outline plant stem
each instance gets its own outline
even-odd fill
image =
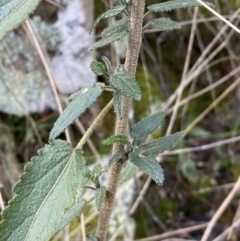
[[[109,110],[113,105],[113,98],[104,108],[98,115],[86,132],[79,142],[75,149],[82,149],[83,146],[86,142],[89,137],[92,133],[96,127],[100,120],[102,120],[105,115],[106,115]]]
[[[131,14],[130,19],[130,31],[129,42],[127,51],[126,55],[125,66],[124,65],[125,70],[133,76],[135,76],[138,60],[138,58],[142,42],[142,26],[144,14],[145,0],[132,0]],[[112,164],[109,171],[109,176],[107,186],[106,198],[101,206],[97,228],[96,235],[99,241],[105,241],[108,229],[109,222],[111,215],[116,192],[118,185],[119,178],[120,174],[124,161],[125,160],[120,160]],[[127,135],[128,129],[128,119],[131,99],[127,97],[126,101],[124,115],[122,119],[117,119],[116,124],[115,131],[115,135]],[[124,145],[114,144],[113,149],[113,153],[124,148]]]

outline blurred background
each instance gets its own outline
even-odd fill
[[[183,141],[173,150],[158,156],[165,173],[165,181],[163,186],[159,187],[151,179],[139,172],[132,180],[123,185],[119,191],[109,231],[109,240],[137,240],[141,241],[162,240],[200,240],[210,219],[219,212],[210,237],[212,241],[240,218],[240,196],[238,191],[240,171],[240,85],[240,35],[204,7],[179,10],[161,14],[157,13],[146,15],[145,24],[155,17],[167,17],[178,22],[182,26],[182,30],[166,32],[145,29],[136,77],[143,93],[141,102],[133,102],[130,120],[131,125],[150,114],[159,111],[166,111],[167,117],[162,127],[154,132],[151,139],[185,129],[187,134]],[[98,78],[91,72],[89,65],[93,59],[101,60],[101,56],[107,56],[115,67],[124,61],[127,44],[127,36],[116,43],[93,52],[86,51],[101,35],[101,31],[115,20],[111,19],[100,21],[93,35],[89,35],[89,30],[94,19],[110,7],[116,5],[118,1],[98,0],[43,0],[29,20],[7,35],[0,43],[0,211],[13,196],[12,187],[18,180],[26,163],[48,142],[49,133],[59,114],[59,102],[64,109],[68,102],[67,96],[95,81],[107,83],[103,76]],[[111,148],[101,145],[103,139],[113,134],[114,126],[114,114],[111,110],[96,129],[84,149],[89,166],[97,162],[106,165],[111,153]],[[52,240],[76,241],[81,240],[82,233],[95,232],[98,213],[93,204],[84,211],[85,231],[80,225],[80,221],[77,217],[70,225],[56,235]],[[105,93],[100,100],[69,128],[72,144],[76,145],[81,137],[102,108],[111,98],[111,94]],[[239,28],[240,19],[240,0],[211,0],[217,12]],[[233,241],[240,240],[240,229],[233,229],[225,240]],[[146,0],[147,5],[161,2],[158,0]],[[105,175],[101,182],[106,182]],[[227,197],[229,202],[223,202]],[[64,133],[60,138],[65,139]],[[218,211],[221,205],[222,212]]]

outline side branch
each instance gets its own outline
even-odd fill
[[[142,42],[142,25],[144,14],[145,0],[132,0],[132,5],[130,21],[130,32],[128,48],[127,50],[125,64],[125,70],[133,76],[135,76],[138,60],[138,58]],[[112,165],[109,171],[109,178],[108,180],[106,197],[101,207],[98,224],[97,228],[96,235],[99,241],[105,241],[108,229],[109,222],[111,215],[116,192],[117,190],[120,173],[124,162],[120,160]],[[128,131],[128,118],[130,107],[131,98],[127,98],[126,103],[124,115],[122,119],[123,120],[117,119],[116,124],[115,131],[115,135],[127,135]],[[115,144],[113,147],[113,153],[125,147],[122,145]]]

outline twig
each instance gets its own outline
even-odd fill
[[[58,110],[60,114],[64,111],[63,110],[57,90],[53,74],[50,67],[49,66],[48,59],[47,61],[46,55],[41,47],[34,31],[30,19],[27,19],[26,22],[25,22],[29,32],[31,35],[32,40],[39,55],[46,71],[51,87],[57,104]],[[67,141],[70,143],[71,141],[69,133],[70,132],[66,129],[65,133]]]
[[[140,49],[142,42],[142,26],[145,4],[145,0],[132,0],[130,28],[129,42],[127,50],[124,68],[129,73],[133,76],[135,76],[138,60]],[[105,241],[109,223],[111,215],[114,201],[118,185],[119,178],[121,170],[123,165],[123,161],[118,161],[112,165],[109,171],[109,175],[108,179],[107,188],[106,198],[101,206],[99,218],[97,228],[96,235],[99,241]],[[126,101],[124,114],[122,119],[117,119],[116,124],[115,131],[115,135],[127,135],[128,129],[128,119],[130,108],[130,103],[131,99],[127,98]],[[124,145],[116,145],[116,143],[113,147],[113,153],[121,149],[123,149]]]
[[[205,223],[201,224],[185,228],[179,229],[180,230],[171,231],[158,235],[153,236],[146,238],[134,240],[135,241],[152,241],[159,240],[165,238],[169,238],[177,235],[181,235],[185,234],[198,230],[205,228],[208,224],[209,223]]]
[[[211,8],[205,3],[201,0],[196,0],[201,4],[216,16],[221,20],[224,22],[233,29],[237,32],[240,33],[240,29],[239,29],[234,25],[226,19],[219,14],[214,10]]]
[[[220,217],[224,211],[230,203],[236,194],[240,187],[240,177],[239,177],[236,183],[231,191],[225,199],[212,218],[209,223],[207,227],[201,240],[202,241],[207,241],[211,233],[213,228],[215,225],[217,221]]]

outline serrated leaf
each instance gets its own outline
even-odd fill
[[[116,136],[112,136],[106,139],[101,143],[104,145],[111,145],[115,143],[120,144],[127,145],[131,144],[130,143],[127,137],[123,135],[114,135]]]
[[[108,37],[119,32],[126,31],[129,29],[128,23],[130,22],[130,19],[127,17],[124,18],[115,22],[108,27],[103,30],[101,36],[102,34],[102,38]]]
[[[109,80],[112,85],[123,94],[127,96],[131,97],[136,100],[140,100],[141,98],[141,91],[139,86],[134,77],[125,71],[123,66],[121,65],[115,69],[113,73],[110,77]]]
[[[119,160],[125,156],[126,154],[127,153],[123,150],[118,150],[117,152],[113,154],[109,161],[108,165],[110,166],[115,162]]]
[[[100,20],[112,17],[117,15],[124,11],[124,10],[126,7],[126,5],[120,5],[116,6],[101,14],[95,21],[92,26],[90,30],[90,34],[92,31],[99,22]]]
[[[55,234],[57,232],[69,224],[75,218],[80,216],[80,215],[83,211],[86,206],[87,202],[87,201],[83,199],[80,199],[75,203],[68,209],[65,212],[57,226],[55,230]]]
[[[157,184],[162,185],[162,184],[164,180],[164,174],[162,169],[160,165],[154,157],[142,157],[133,152],[132,151],[129,155],[129,159],[132,163],[138,167],[144,172],[152,177],[152,178]]]
[[[86,109],[92,106],[101,94],[102,90],[101,86],[97,84],[92,84],[94,85],[90,85],[79,92],[75,95],[74,96],[72,100],[67,107],[59,117],[55,123],[53,129],[51,130],[49,139],[52,140],[54,139],[61,133],[71,124],[82,114],[84,113]]]
[[[96,189],[95,194],[95,201],[97,209],[100,210],[101,205],[105,198],[106,194],[106,187],[104,186],[99,187],[101,188]]]
[[[128,30],[122,30],[124,31],[116,32],[113,34],[109,36],[103,38],[98,41],[91,46],[88,50],[88,51],[103,47],[109,44],[122,38],[127,34]]]
[[[104,172],[105,172],[107,171],[103,168],[102,167],[99,163],[98,164],[94,164],[96,165],[94,166],[92,171],[91,174],[92,178],[90,179],[95,180]]]
[[[150,11],[157,12],[162,12],[175,10],[183,8],[192,7],[193,7],[201,6],[201,4],[195,0],[171,0],[173,1],[168,1],[161,3],[151,5],[146,8]],[[212,7],[214,7],[214,5],[212,3],[206,2],[205,1],[203,2]]]
[[[106,71],[105,65],[102,63],[96,60],[93,60],[90,65],[90,67],[94,74],[98,75],[99,76],[103,75]]]
[[[161,125],[165,117],[166,116],[164,112],[158,112],[160,113],[156,113],[145,118],[133,126],[133,127],[130,133],[132,137],[138,139],[136,140],[142,141],[146,139],[148,135],[152,133],[155,129]]]
[[[0,225],[1,240],[8,241],[34,241],[32,240],[45,241],[49,239],[55,231],[55,227],[60,221],[65,210],[73,204],[79,189],[83,188],[85,179],[84,174],[85,161],[81,150],[73,150],[71,146],[65,141],[59,140],[55,140],[38,151],[38,156],[33,158],[25,167],[25,172],[21,177],[19,182],[14,186],[13,190],[16,195],[2,214],[3,220]]]
[[[137,148],[137,152],[140,153],[145,156],[155,156],[167,150],[169,150],[172,148],[181,141],[182,137],[183,139],[184,132],[177,132],[177,133],[167,136],[157,139],[149,143],[142,145],[141,145]]]
[[[154,29],[156,29],[162,31],[168,31],[181,29],[181,27],[177,22],[173,21],[168,18],[157,18],[159,19],[154,19],[148,23],[148,27]]]
[[[87,241],[98,241],[97,237],[95,235],[91,234],[87,234],[86,237]]]
[[[103,56],[102,55],[102,59],[107,69],[108,74],[110,75],[112,72],[112,67],[111,63],[107,57]]]
[[[114,104],[114,110],[116,114],[118,119],[122,119],[124,112],[125,108],[125,104],[126,98],[121,92],[122,91],[116,90],[114,93],[113,97],[114,101],[113,106]]]
[[[4,1],[2,0],[0,4],[0,40],[3,38],[6,33],[19,26],[23,21],[27,19],[27,18],[36,8],[40,2],[40,0],[8,0]]]
[[[131,162],[127,162],[126,166],[121,170],[119,181],[119,185],[120,185],[125,182],[126,182],[131,179],[136,172],[137,170],[137,166],[136,166]]]

